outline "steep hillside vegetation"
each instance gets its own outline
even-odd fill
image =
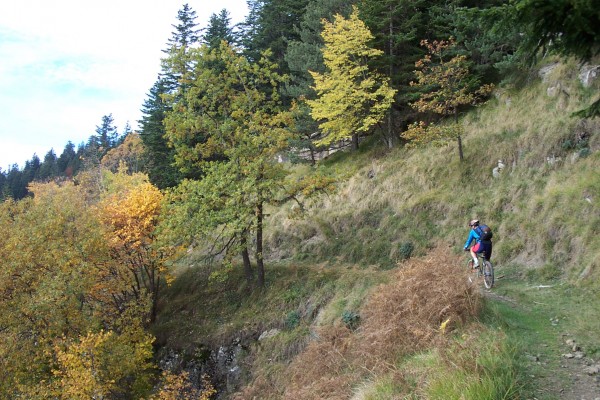
[[[304,222],[286,218],[287,209],[281,209],[271,220],[271,250],[280,257],[316,257],[321,260],[330,260],[332,253],[346,261],[370,265],[393,266],[413,245],[418,255],[438,241],[446,242],[459,250],[466,235],[466,222],[475,216],[495,227],[497,243],[494,258],[501,264],[516,262],[532,267],[553,266],[571,280],[598,273],[598,209],[600,177],[597,173],[599,140],[597,133],[600,123],[596,120],[579,119],[570,115],[589,102],[593,89],[581,89],[576,63],[552,65],[543,82],[535,76],[524,91],[513,87],[499,89],[489,103],[464,117],[466,162],[459,162],[454,142],[445,147],[410,150],[398,148],[386,153],[377,144],[346,161],[341,154],[323,164],[340,179],[338,193],[315,204]],[[494,179],[492,173],[500,159],[506,167]]]
[[[498,88],[492,101],[463,117],[465,162],[460,163],[454,142],[442,147],[385,149],[375,137],[364,143],[358,153],[336,153],[316,167],[337,180],[337,193],[311,201],[303,215],[290,203],[269,210],[266,235],[267,283],[263,293],[248,293],[238,270],[219,282],[211,281],[194,254],[181,264],[180,277],[170,289],[154,329],[164,353],[185,355],[177,364],[212,373],[223,398],[379,399],[406,398],[439,399],[561,398],[560,389],[571,388],[573,381],[561,358],[565,337],[577,336],[590,357],[599,357],[597,313],[593,306],[599,285],[600,161],[599,121],[574,118],[571,114],[590,102],[599,87],[583,88],[576,64],[549,61],[543,77],[530,76],[526,86]],[[497,283],[482,307],[477,283],[469,285],[460,253],[468,232],[466,222],[476,216],[495,229],[494,261],[497,268]],[[589,386],[574,387],[570,399],[596,391],[592,380]],[[300,178],[312,166],[290,166]],[[493,177],[500,159],[504,167]],[[218,358],[225,351],[229,359]]]

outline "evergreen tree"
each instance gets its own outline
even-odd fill
[[[19,200],[26,197],[28,193],[27,186],[29,182],[27,178],[23,172],[19,170],[18,164],[13,164],[9,169],[6,175],[5,186],[5,192],[6,194],[4,198],[11,198],[15,200]]]
[[[517,18],[521,22],[523,30],[529,32],[523,44],[525,50],[529,52],[532,60],[536,58],[538,51],[551,51],[564,56],[574,56],[585,62],[600,54],[600,15],[597,2],[593,1],[571,0],[555,0],[550,2],[541,0],[520,0],[516,2]],[[586,108],[576,113],[579,117],[590,118],[600,116],[600,97]]]
[[[101,125],[96,126],[96,142],[99,146],[98,148],[100,152],[100,158],[109,150],[117,145],[119,138],[118,130],[114,124],[114,120],[112,114],[103,115]]]
[[[130,124],[127,120],[125,126],[123,129],[122,133],[119,135],[117,140],[113,147],[113,148],[117,147],[123,143],[127,137],[129,135],[133,132]]]
[[[287,51],[287,44],[291,41],[300,39],[296,27],[300,25],[305,10],[309,0],[248,0],[249,13],[244,24],[244,33],[243,46],[246,50],[246,55],[252,60],[258,61],[263,51],[270,49],[271,53],[270,59],[277,64],[279,74],[289,73],[284,57]]]
[[[218,15],[213,13],[210,18],[208,27],[205,30],[205,32],[202,36],[202,42],[209,46],[209,48],[218,48],[223,40],[230,44],[236,43],[236,41],[233,29],[230,24],[230,18],[229,13],[226,9],[222,9]]]
[[[143,118],[139,121],[140,127],[140,135],[145,148],[145,162],[147,171],[151,182],[161,189],[176,186],[183,176],[174,164],[174,160],[175,150],[169,146],[164,136],[165,130],[163,123],[166,113],[170,107],[163,101],[162,96],[168,93],[166,79],[159,78],[150,91],[147,98],[144,102],[142,110]]]
[[[25,165],[23,169],[23,175],[27,182],[31,182],[35,180],[40,178],[40,172],[41,162],[37,154],[34,154],[30,160],[26,161]]]
[[[200,30],[196,22],[197,14],[186,2],[178,12],[177,18],[178,22],[176,25],[172,25],[174,30],[167,42],[167,48],[163,51],[169,59],[180,53],[185,54],[189,49],[198,44],[200,38],[199,34]],[[166,80],[168,91],[175,91],[181,83],[181,78],[185,73],[191,69],[191,65],[184,63],[176,66],[170,65],[166,67],[163,63],[161,77]],[[185,60],[185,57],[180,57],[181,60]]]
[[[413,77],[414,63],[422,56],[423,52],[419,45],[420,40],[431,35],[431,27],[428,14],[435,1],[427,0],[375,0],[359,3],[360,15],[374,36],[372,46],[382,51],[382,56],[371,61],[370,66],[380,73],[390,77],[390,86],[397,90],[393,107],[387,118],[387,125],[384,136],[388,146],[391,147],[397,138],[396,132],[402,129],[412,117],[413,112],[408,103],[414,100],[416,96],[409,84]]]
[[[58,176],[58,171],[57,158],[55,153],[53,149],[47,152],[41,165],[39,175],[39,179],[43,181],[49,180]]]
[[[79,170],[81,166],[80,163],[81,162],[75,150],[75,146],[70,140],[65,146],[64,150],[58,158],[57,163],[58,173],[69,178],[74,176]]]
[[[189,165],[203,167],[204,177],[199,181],[185,180],[173,193],[167,224],[178,241],[196,240],[198,235],[214,241],[217,254],[225,251],[228,255],[241,253],[247,278],[252,279],[247,247],[251,231],[255,234],[257,274],[257,285],[264,286],[263,240],[264,206],[273,202],[286,174],[285,168],[276,161],[276,156],[287,144],[291,133],[292,115],[282,107],[278,91],[283,78],[275,72],[276,65],[264,59],[254,65],[226,44],[216,51],[203,46],[192,53],[196,70],[191,74],[190,87],[178,104],[178,110],[169,112],[166,119],[167,137],[177,150],[177,162],[183,167]],[[169,100],[178,99],[176,93]],[[268,93],[265,88],[270,86]]]
[[[185,175],[180,172],[174,165],[174,159],[175,151],[169,147],[164,137],[165,133],[163,122],[166,113],[171,108],[161,99],[165,95],[178,92],[181,86],[181,77],[191,70],[192,66],[185,54],[199,42],[199,30],[195,21],[197,13],[186,3],[178,13],[178,25],[172,25],[175,29],[167,42],[168,48],[163,51],[167,56],[162,60],[161,73],[149,92],[141,110],[143,115],[140,121],[140,136],[145,147],[145,163],[149,177],[153,184],[162,189],[177,185]],[[177,64],[168,60],[178,60]]]
[[[4,195],[3,197],[5,183],[6,179],[6,176],[4,172],[1,167],[0,169],[0,201],[4,200]]]

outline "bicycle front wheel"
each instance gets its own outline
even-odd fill
[[[494,273],[493,266],[490,261],[485,260],[484,262],[483,260],[483,266],[482,270],[483,274],[484,282],[486,289],[491,289],[494,283]]]
[[[466,264],[469,272],[472,272],[474,267],[474,260],[471,258],[470,257]]]

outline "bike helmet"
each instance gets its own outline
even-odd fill
[[[479,221],[478,219],[474,219],[470,221],[469,224],[470,227],[478,226],[479,225]]]

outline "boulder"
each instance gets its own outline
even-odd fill
[[[578,75],[580,81],[584,87],[590,87],[595,79],[600,75],[600,65],[593,65],[585,64],[580,68],[579,77]]]

